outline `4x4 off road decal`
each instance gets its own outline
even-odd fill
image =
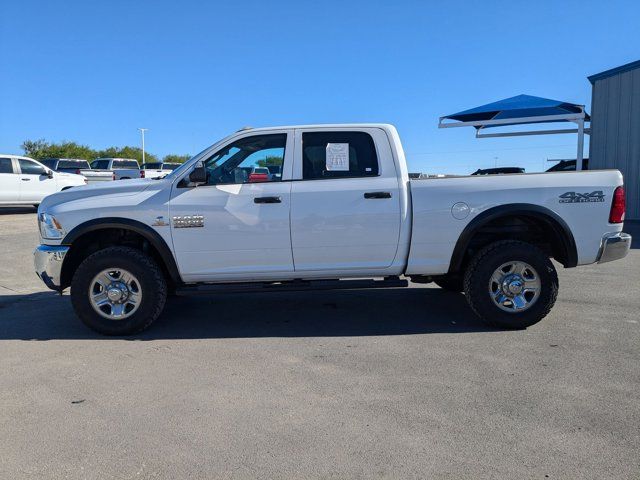
[[[581,203],[600,202],[604,202],[604,196],[603,191],[594,191],[590,193],[567,192],[559,196],[559,203]]]

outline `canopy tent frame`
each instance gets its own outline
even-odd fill
[[[512,118],[494,119],[485,119],[479,120],[447,122],[451,117],[459,114],[444,116],[439,118],[438,128],[469,127],[476,127],[476,138],[488,138],[558,134],[577,133],[577,143],[576,170],[582,170],[584,157],[584,134],[590,134],[590,128],[585,128],[585,122],[589,122],[590,118],[586,112],[584,105],[572,105],[578,107],[580,111],[576,113],[572,113],[549,115],[535,115]],[[578,128],[567,129],[529,130],[510,132],[482,133],[482,129],[489,127],[503,127],[516,125],[520,125],[544,123],[550,123],[553,122],[571,122],[576,124]]]

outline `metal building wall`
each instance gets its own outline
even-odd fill
[[[640,220],[640,67],[600,79],[596,79],[593,83],[589,161],[589,169],[619,169],[624,176],[627,205],[626,219]]]

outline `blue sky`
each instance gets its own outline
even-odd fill
[[[519,165],[536,172],[550,165],[545,159],[575,156],[575,135],[475,140],[472,129],[437,129],[438,116],[524,93],[590,105],[591,88],[587,76],[640,58],[640,2],[634,1],[521,1],[450,2],[434,1],[245,1],[239,2],[91,1],[0,1],[0,153],[19,153],[24,139],[72,140],[98,148],[114,145],[139,145],[138,127],[150,128],[146,138],[147,150],[157,154],[195,153],[239,127],[332,122],[390,122],[397,126],[404,143],[411,171],[466,173],[482,167]]]

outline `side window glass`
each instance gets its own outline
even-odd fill
[[[57,161],[54,159],[43,159],[45,160],[40,160],[41,163],[47,167],[53,170],[55,170],[56,164]]]
[[[286,134],[269,134],[247,137],[239,140],[219,151],[205,161],[204,164],[207,171],[207,181],[208,185],[254,183],[280,181],[282,177],[282,170],[285,154]]]
[[[12,162],[11,158],[0,158],[0,173],[10,174],[14,173],[13,171]]]
[[[91,168],[94,169],[108,169],[109,165],[109,160],[97,160],[91,163]]]
[[[45,168],[41,166],[34,162],[28,160],[20,159],[19,160],[20,169],[22,174],[33,175],[45,175]]]
[[[379,172],[378,161],[373,140],[369,134],[364,132],[309,132],[302,135],[303,179],[311,180],[335,178],[347,178],[377,176]]]

